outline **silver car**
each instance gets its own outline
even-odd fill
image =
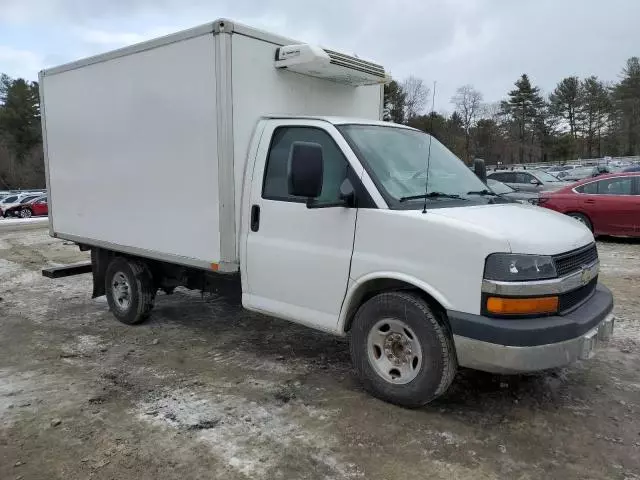
[[[493,192],[502,197],[522,203],[528,203],[537,204],[538,194],[534,192],[517,191],[505,184],[492,178],[487,178],[487,185]]]
[[[563,182],[556,177],[550,174],[540,170],[501,170],[488,173],[487,178],[497,180],[509,186],[517,191],[528,192],[536,192],[557,190],[570,184],[569,182]]]

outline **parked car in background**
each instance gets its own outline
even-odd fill
[[[5,213],[5,216],[15,216],[23,218],[29,218],[33,216],[37,216],[48,215],[48,205],[46,196],[38,196],[34,197],[27,197],[18,205],[8,208]]]
[[[521,203],[537,203],[538,193],[522,191],[518,191],[499,181],[492,178],[487,178],[487,186],[495,193],[501,197],[517,201]]]
[[[548,173],[538,170],[510,170],[506,171],[495,171],[490,173],[487,177],[501,182],[518,191],[533,192],[556,190],[568,185],[568,183],[562,181],[556,177]]]
[[[640,236],[640,172],[630,172],[605,175],[594,178],[590,178],[554,192],[548,192],[541,194],[538,201],[539,205],[571,216],[586,225],[595,235]]]
[[[558,176],[558,178],[560,178],[559,173],[563,172],[567,172],[576,168],[580,168],[580,165],[563,165],[561,166],[554,166],[545,170],[546,172],[555,175],[553,176]]]
[[[595,166],[583,167],[559,173],[558,176],[561,180],[574,182],[591,177],[596,177],[604,174],[615,173],[617,169],[604,165],[599,165]]]
[[[6,217],[9,210],[13,207],[18,206],[27,199],[27,201],[35,198],[40,195],[26,194],[14,194],[6,197],[0,201],[0,217]]]
[[[640,172],[640,165],[633,165],[623,169],[622,172],[626,173],[631,172]]]
[[[581,167],[569,171],[559,172],[557,177],[563,181],[572,182],[581,180],[592,177],[594,172],[594,167]]]

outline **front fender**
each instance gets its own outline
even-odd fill
[[[345,333],[345,329],[348,320],[358,306],[362,298],[364,292],[368,291],[368,285],[372,282],[382,280],[387,280],[400,282],[414,287],[421,290],[429,295],[441,305],[445,309],[451,309],[451,304],[443,293],[429,284],[413,276],[398,272],[388,271],[376,271],[362,276],[355,280],[351,279],[342,306],[336,330],[341,333]]]

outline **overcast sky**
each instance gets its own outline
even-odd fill
[[[310,43],[315,43],[381,63],[398,81],[412,74],[430,84],[437,80],[436,110],[452,110],[449,100],[459,85],[470,83],[483,93],[486,101],[497,101],[504,97],[520,74],[526,72],[547,94],[562,77],[596,75],[605,80],[616,81],[627,57],[640,55],[640,0],[321,0],[313,2],[306,0],[0,0],[0,72],[35,80],[41,69],[208,22],[223,17]]]

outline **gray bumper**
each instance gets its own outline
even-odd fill
[[[612,294],[605,286],[598,284],[592,296],[576,309],[567,314],[544,317],[515,319],[500,319],[452,311],[447,312],[453,335],[459,365],[480,370],[496,373],[516,373],[537,371],[566,365],[576,360],[588,358],[592,356],[597,343],[608,340],[612,332],[614,323]]]
[[[614,314],[609,314],[598,325],[579,337],[560,342],[542,345],[528,346],[509,346],[496,344],[457,335],[453,336],[459,365],[461,366],[494,373],[510,374],[531,372],[560,367],[581,359],[587,359],[592,357],[596,348],[599,343],[608,341],[613,331],[614,323]]]

